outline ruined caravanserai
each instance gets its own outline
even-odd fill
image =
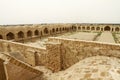
[[[14,25],[1,25],[0,28],[0,80],[120,80],[120,28],[120,24],[72,24],[68,23],[70,24],[36,24]]]

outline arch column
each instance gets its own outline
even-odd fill
[[[15,35],[15,40],[18,40],[18,36],[16,32],[14,35]]]
[[[4,40],[7,40],[7,38],[5,34],[2,35],[2,36]]]
[[[27,32],[25,32],[24,35],[24,39],[27,39]]]

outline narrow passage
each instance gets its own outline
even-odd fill
[[[111,32],[107,31],[103,32],[102,31],[102,35],[101,33],[99,40],[98,38],[98,41],[103,42],[111,43],[115,43],[114,39]]]

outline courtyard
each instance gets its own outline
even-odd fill
[[[115,43],[114,37],[113,37],[112,33],[108,31],[102,32],[95,32],[91,31],[88,31],[84,32],[70,32],[63,34],[55,35],[50,37],[56,37],[70,39],[84,40],[87,41],[95,41],[109,43]],[[34,42],[29,42],[29,41],[24,44],[26,44],[32,46],[40,48],[38,47],[44,47],[45,49],[45,44],[48,40],[48,37],[44,37],[44,38],[39,39]],[[116,35],[119,37],[120,35]]]

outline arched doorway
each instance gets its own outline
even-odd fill
[[[95,27],[92,27],[91,30],[95,30]]]
[[[77,31],[75,30],[77,29],[75,25],[73,25],[72,28],[73,31]]]
[[[48,32],[49,32],[47,28],[44,29],[44,34],[48,34]]]
[[[81,30],[81,27],[78,27],[79,30]]]
[[[85,27],[83,25],[82,30],[85,30]]]
[[[9,32],[6,36],[7,36],[7,40],[13,40],[15,38],[13,33]]]
[[[18,31],[18,38],[24,38],[24,34],[21,30],[19,33]]]
[[[87,30],[90,30],[90,27],[88,25]]]
[[[55,33],[55,29],[53,27],[52,32],[53,33]]]
[[[29,37],[32,37],[32,31],[29,30],[27,33],[28,38]]]
[[[99,31],[100,29],[100,27],[97,27],[96,30]]]
[[[109,26],[106,26],[104,29],[104,31],[110,31],[111,30]]]
[[[58,32],[58,28],[56,28],[56,32]]]
[[[39,35],[39,31],[37,30],[34,31],[35,36],[38,36]]]
[[[64,27],[62,29],[64,32]]]

